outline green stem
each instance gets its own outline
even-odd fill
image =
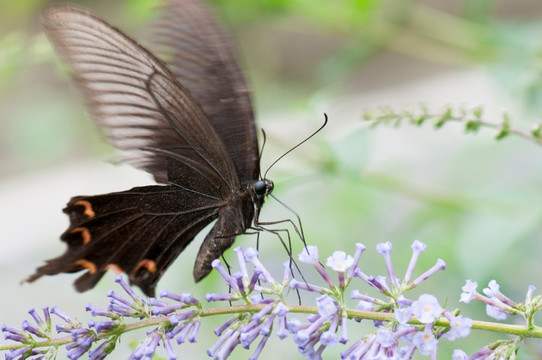
[[[528,327],[524,326],[481,321],[472,321],[472,329],[503,333],[520,336],[524,338],[542,338],[542,328],[537,326]],[[170,318],[163,316],[139,321],[116,329],[111,332],[99,334],[96,338],[101,339],[108,338],[115,335],[119,336],[124,333],[151,326],[157,326],[168,323]],[[251,304],[247,305],[214,308],[202,310],[199,316],[204,317],[217,315],[234,314],[249,312],[255,313],[264,308],[267,304]],[[386,321],[395,321],[394,313],[389,313],[344,309],[349,318],[360,318],[369,320]],[[67,336],[59,338],[35,342],[33,348],[48,347],[58,347],[73,342],[72,336]],[[319,309],[315,306],[288,305],[291,313],[317,314]],[[12,350],[21,348],[30,345],[17,343],[18,344],[0,345],[0,351]],[[450,322],[443,317],[434,322],[436,326],[450,327]],[[416,325],[426,325],[415,319],[409,324]]]
[[[542,139],[536,137],[527,132],[512,128],[511,128],[507,131],[514,134],[522,137],[535,143],[539,145],[542,145]],[[488,121],[482,120],[476,120],[477,123],[486,127],[498,129],[501,128],[501,124],[496,124]],[[453,117],[448,120],[452,121],[461,122],[465,122],[465,118]]]

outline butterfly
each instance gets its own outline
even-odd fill
[[[70,224],[60,239],[67,244],[67,250],[60,256],[47,261],[27,280],[31,282],[45,275],[86,271],[75,282],[76,289],[81,292],[93,288],[107,270],[127,273],[131,283],[139,286],[146,295],[153,296],[157,283],[168,267],[205,226],[218,219],[201,244],[192,273],[196,283],[212,271],[211,263],[232,245],[236,237],[258,222],[258,218],[265,196],[273,191],[273,181],[260,178],[258,142],[249,92],[227,35],[222,31],[207,6],[195,0],[170,0],[163,6],[155,41],[170,58],[167,64],[121,31],[90,12],[71,6],[50,7],[42,12],[41,20],[44,31],[59,55],[72,69],[74,81],[85,99],[86,107],[93,120],[103,128],[109,142],[118,149],[124,161],[151,174],[160,185],[136,187],[129,190],[100,195],[72,197],[63,211],[69,216]]]

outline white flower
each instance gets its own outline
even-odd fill
[[[330,267],[335,271],[340,272],[344,272],[353,265],[354,260],[352,256],[348,255],[343,251],[335,251],[331,256],[327,258],[326,265]]]
[[[318,262],[318,248],[315,246],[308,246],[303,249],[303,251],[298,255],[298,259],[303,263],[308,264],[313,264]]]

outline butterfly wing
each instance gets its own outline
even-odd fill
[[[75,80],[84,95],[87,106],[94,120],[103,127],[110,142],[121,151],[126,161],[153,174],[156,180],[171,185],[136,188],[125,192],[72,199],[65,210],[70,217],[71,225],[61,238],[69,245],[67,251],[58,258],[50,260],[28,279],[32,281],[44,275],[88,269],[76,282],[77,289],[82,291],[93,287],[107,269],[112,268],[128,273],[132,282],[138,285],[148,294],[153,294],[156,283],[167,267],[205,225],[217,217],[237,213],[243,208],[250,208],[247,213],[232,219],[226,225],[220,220],[205,240],[208,245],[202,249],[204,255],[197,260],[194,272],[198,280],[210,271],[210,257],[229,247],[236,235],[244,232],[252,220],[253,215],[251,198],[239,194],[241,186],[235,165],[222,139],[209,121],[197,102],[161,61],[121,32],[90,13],[72,7],[50,8],[43,13],[43,23],[46,33],[59,53],[72,67]]]
[[[72,198],[63,211],[70,216],[70,226],[60,237],[68,246],[66,252],[59,257],[49,260],[42,266],[27,281],[33,281],[44,275],[52,275],[64,272],[68,273],[88,270],[74,282],[77,291],[85,291],[93,287],[108,270],[127,273],[131,283],[136,284],[149,296],[153,296],[156,284],[172,261],[179,255],[201,229],[217,217],[219,207],[216,199],[172,186],[147,186],[134,188],[127,191],[95,196],[80,196]]]
[[[158,182],[168,183],[166,153],[173,155],[179,155],[200,162],[204,162],[218,174],[224,177],[224,186],[237,188],[239,182],[233,162],[223,142],[190,92],[179,83],[164,63],[119,30],[86,11],[71,7],[54,7],[42,12],[42,22],[45,32],[57,51],[73,70],[73,78],[84,96],[90,115],[104,130],[111,144],[119,149],[125,161],[152,174]],[[153,77],[156,84],[167,77],[179,98],[174,101],[180,111],[173,117],[164,115],[149,90]],[[172,95],[162,91],[163,96]],[[148,151],[154,149],[163,151]]]
[[[216,22],[207,6],[200,1],[190,0],[169,0],[161,8],[161,17],[156,21],[152,44],[162,59],[166,60],[170,68],[180,82],[187,87],[198,102],[224,142],[235,163],[241,183],[259,179],[259,161],[257,139],[249,91],[237,61],[229,38]]]

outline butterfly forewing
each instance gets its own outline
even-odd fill
[[[48,8],[42,15],[42,21],[46,34],[62,57],[67,61],[73,70],[75,80],[84,95],[88,110],[95,121],[103,127],[112,145],[118,148],[126,162],[152,173],[157,181],[167,183],[167,158],[156,152],[146,151],[145,148],[163,149],[199,161],[203,160],[220,174],[227,174],[232,171],[223,158],[232,161],[222,140],[206,117],[201,108],[186,89],[176,81],[174,76],[164,63],[120,31],[91,14],[82,10],[70,7]],[[177,114],[177,119],[171,119],[163,113],[148,88],[155,73],[170,80],[168,85],[175,88],[162,91],[164,97],[173,93],[184,95],[175,105],[183,111]],[[225,183],[230,186],[237,176],[230,175]]]
[[[256,180],[259,175],[259,164],[257,140],[249,91],[235,57],[230,39],[217,23],[206,6],[199,1],[193,0],[170,0],[162,6],[161,16],[154,26],[154,35],[151,43],[158,54],[162,55],[177,78],[191,93],[201,106],[208,118],[222,138],[235,163],[241,182]]]

